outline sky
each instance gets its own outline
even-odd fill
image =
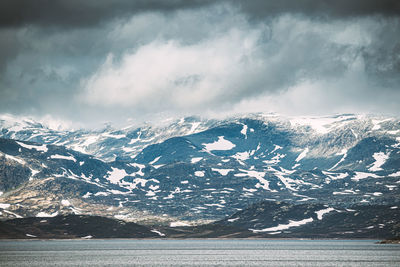
[[[146,0],[129,1],[81,0],[1,0],[0,5],[0,113],[46,117],[92,125],[105,122],[140,121],[172,116],[217,116],[251,112],[274,112],[287,115],[324,115],[338,113],[359,113],[400,115],[400,1],[394,0],[281,0],[277,1],[257,0],[246,1]]]

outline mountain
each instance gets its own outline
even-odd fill
[[[0,117],[0,199],[1,219],[21,217],[75,214],[104,216],[147,224],[158,223],[175,226],[196,224],[221,220],[266,200],[291,204],[324,205],[340,210],[350,209],[355,205],[362,207],[392,207],[399,202],[400,164],[400,120],[396,118],[349,114],[321,117],[285,117],[272,114],[250,114],[219,120],[192,117],[168,121],[158,126],[149,124],[139,127],[131,126],[120,129],[105,128],[101,130],[54,130],[32,120],[5,116]],[[393,213],[397,210],[384,208],[385,212]]]

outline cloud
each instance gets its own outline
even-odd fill
[[[396,0],[382,0],[378,1],[374,0],[337,0],[333,1],[327,0],[298,0],[294,1],[290,0],[271,1],[259,0],[253,0],[251,1],[239,1],[239,5],[242,11],[253,18],[260,19],[271,16],[280,15],[287,13],[296,14],[301,14],[321,19],[334,18],[350,18],[360,16],[380,15],[387,16],[400,16],[400,3]],[[238,2],[233,0],[232,3],[236,3]]]
[[[221,97],[238,93],[245,90],[243,82],[247,79],[247,75],[253,75],[257,64],[255,54],[259,31],[245,32],[233,28],[226,35],[191,45],[183,45],[176,41],[156,41],[139,47],[134,53],[124,55],[120,61],[115,63],[110,55],[97,72],[84,82],[84,96],[86,101],[93,105],[130,107],[137,110],[159,111],[166,108],[181,109],[190,109],[206,105],[215,104]]]
[[[0,46],[0,73],[3,71],[6,66],[7,62],[12,59],[17,55],[17,50],[18,52],[17,46],[16,35],[14,31],[7,29],[0,29],[0,41],[1,39]]]
[[[120,19],[144,12],[159,12],[166,13],[181,10],[193,10],[222,3],[239,6],[241,11],[254,18],[262,18],[285,14],[303,14],[308,16],[325,17],[348,17],[370,15],[398,16],[400,12],[400,3],[396,0],[338,0],[334,1],[326,0],[286,0],[274,1],[256,0],[248,1],[226,0],[137,0],[133,1],[125,0],[116,0],[112,1],[102,0],[71,0],[67,1],[61,0],[2,0],[0,4],[0,27],[17,27],[29,25],[39,25],[43,27],[73,28],[82,27],[91,27],[106,23],[110,20]]]
[[[399,115],[398,110],[398,101],[400,98],[400,90],[378,86],[371,82],[369,77],[365,70],[365,63],[361,54],[347,69],[339,79],[318,79],[301,81],[288,89],[275,94],[267,94],[261,95],[257,98],[248,99],[244,99],[236,104],[231,110],[227,110],[221,111],[226,115],[233,113],[260,112],[276,112],[282,114],[297,115],[301,114],[314,115],[341,113],[363,113],[392,115],[394,114]]]
[[[139,0],[132,1],[126,0],[115,0],[111,1],[103,0],[87,0],[83,1],[77,0],[37,0],[33,1],[29,0],[4,0],[0,2],[0,27],[14,27],[30,25],[38,25],[46,27],[59,27],[63,28],[90,27],[112,20],[134,15],[135,13],[151,11],[168,12],[181,9],[201,7],[210,3],[212,1],[202,0]]]
[[[374,36],[366,27],[371,25],[363,20],[356,20],[352,23],[337,22],[333,23],[317,22],[300,16],[284,15],[276,18],[270,23],[251,24],[242,19],[240,26],[226,29],[224,21],[213,26],[218,34],[208,36],[204,39],[193,43],[186,43],[172,39],[161,39],[144,44],[133,51],[122,55],[120,60],[114,60],[111,54],[96,72],[82,81],[83,92],[78,95],[79,100],[92,106],[108,108],[121,108],[136,113],[144,113],[159,112],[167,110],[173,112],[202,112],[207,109],[222,110],[256,98],[267,96],[282,97],[288,91],[292,93],[306,84],[313,84],[323,94],[329,95],[328,90],[336,90],[338,96],[345,95],[347,89],[355,86],[354,82],[346,76],[356,78],[355,73],[349,71],[354,63],[363,56],[364,46],[372,41]],[[312,105],[307,107],[292,102],[296,99],[291,99],[288,105],[280,105],[289,109],[294,106],[301,110],[309,112],[310,107],[320,111],[321,106]],[[337,85],[337,89],[326,89],[315,84],[330,84]],[[304,102],[309,96],[296,98],[298,102]],[[362,82],[369,83],[364,76]],[[364,64],[360,71],[364,72]]]
[[[276,111],[295,114],[342,112],[388,112],[399,114],[398,108],[400,77],[400,20],[397,14],[397,1],[349,1],[347,6],[341,1],[294,1],[115,1],[112,5],[107,1],[40,1],[0,1],[0,38],[6,40],[0,43],[0,112],[43,116],[47,114],[72,120],[89,121],[115,120],[125,117],[151,117],[158,113],[181,115],[251,111]]]

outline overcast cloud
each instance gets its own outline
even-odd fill
[[[0,1],[0,112],[24,115],[43,116],[49,115],[56,118],[93,124],[105,121],[152,119],[164,115],[229,114],[244,112],[276,112],[284,114],[321,115],[342,112],[400,114],[400,5],[398,1],[347,0],[331,1],[304,0],[292,1],[155,1],[14,1]]]

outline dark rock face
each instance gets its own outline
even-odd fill
[[[19,163],[12,160],[8,160],[4,155],[0,155],[0,190],[2,192],[11,190],[17,187],[21,184],[29,180],[31,174],[31,170],[23,165]]]

